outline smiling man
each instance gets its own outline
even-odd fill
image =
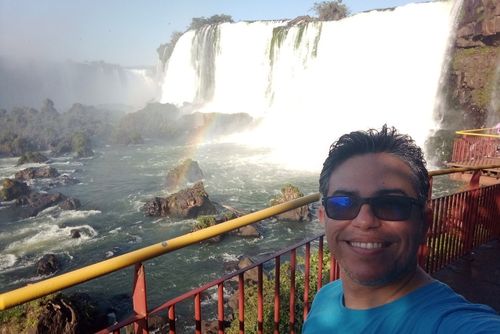
[[[428,174],[422,152],[409,136],[399,134],[396,129],[383,126],[382,131],[354,132],[345,135],[332,145],[320,176],[321,205],[318,212],[319,219],[325,226],[329,249],[339,263],[341,270],[340,279],[324,286],[315,297],[311,310],[303,328],[303,334],[338,333],[500,333],[500,318],[490,307],[470,303],[450,289],[447,285],[435,280],[416,264],[418,248],[425,240],[430,212],[427,202],[429,186]]]

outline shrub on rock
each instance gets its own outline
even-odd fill
[[[298,187],[290,184],[286,184],[281,190],[281,193],[274,197],[271,201],[271,205],[276,205],[290,201],[304,196],[304,194],[300,191]],[[309,210],[307,206],[303,206],[296,209],[277,215],[278,220],[279,219],[295,221],[304,221],[310,219],[310,215]]]

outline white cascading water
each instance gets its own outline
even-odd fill
[[[408,133],[421,145],[436,126],[433,114],[455,15],[452,1],[412,4],[390,10],[361,13],[339,21],[308,23],[304,26],[297,25],[285,30],[286,22],[252,22],[228,23],[195,32],[190,30],[180,38],[166,68],[162,89],[161,102],[181,105],[186,102],[195,104],[200,111],[229,113],[246,112],[255,117],[262,117],[261,125],[250,133],[238,135],[239,141],[273,148],[272,158],[292,168],[319,170],[331,143],[343,133],[360,129],[379,128],[385,123],[396,126],[401,132]]]

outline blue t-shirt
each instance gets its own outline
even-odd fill
[[[342,280],[337,280],[326,285],[319,291],[314,300],[311,310],[303,327],[302,334],[341,333],[436,333],[451,334],[493,333],[500,334],[500,316],[488,306],[470,303],[451,289],[446,284],[436,281],[417,289],[397,300],[374,308],[363,310],[348,309],[344,306]]]

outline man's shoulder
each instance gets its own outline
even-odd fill
[[[419,299],[419,305],[414,308],[420,311],[412,314],[428,321],[419,323],[421,326],[432,328],[432,332],[441,333],[500,333],[500,316],[493,309],[488,306],[480,304],[475,304],[470,302],[443,283],[437,281],[417,291],[414,298]]]

